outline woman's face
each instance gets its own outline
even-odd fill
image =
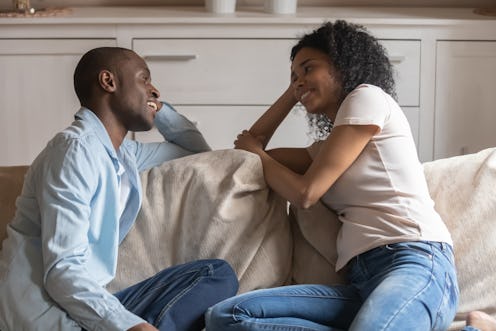
[[[291,66],[291,85],[294,90],[295,96],[305,107],[308,113],[324,113],[333,121],[335,117],[342,98],[343,93],[341,80],[337,71],[330,59],[328,55],[317,49],[305,47],[301,49],[295,56]]]

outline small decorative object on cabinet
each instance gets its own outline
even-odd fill
[[[265,12],[271,13],[274,14],[295,14],[296,12],[297,4],[297,0],[265,0],[264,7]]]
[[[206,10],[213,13],[220,14],[231,14],[235,12],[236,2],[236,0],[206,0],[205,3]]]

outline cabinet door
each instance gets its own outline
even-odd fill
[[[87,50],[99,46],[116,46],[115,40],[105,39],[58,40],[54,39],[0,39],[0,142],[0,165],[30,164],[51,138],[59,131],[65,128],[72,122],[74,114],[80,106],[73,89],[73,72],[78,60]]]
[[[496,66],[496,41],[439,41],[437,45],[437,56],[435,114],[434,159],[476,152],[482,149],[496,146],[496,95],[495,90]]]

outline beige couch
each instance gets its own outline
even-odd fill
[[[293,208],[288,212],[286,202],[269,190],[264,181],[259,157],[247,152],[234,150],[222,150],[195,155],[165,163],[142,174],[144,198],[142,209],[134,227],[121,245],[117,277],[109,286],[110,290],[117,290],[153,274],[170,265],[200,258],[216,257],[227,259],[234,267],[240,280],[240,292],[292,283],[334,283],[344,281],[334,270],[336,255],[334,241],[340,225],[333,213],[320,203],[307,210]],[[459,310],[451,330],[460,330],[467,312],[477,309],[496,315],[496,228],[490,223],[496,219],[496,148],[484,150],[478,153],[425,163],[424,167],[430,190],[438,210],[450,229],[454,240],[461,295]],[[14,201],[19,192],[26,167],[0,167],[0,239],[4,238],[6,224],[14,213]]]

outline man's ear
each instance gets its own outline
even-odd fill
[[[113,73],[107,70],[101,70],[98,77],[100,86],[107,92],[111,93],[115,91],[116,89],[116,79]]]

